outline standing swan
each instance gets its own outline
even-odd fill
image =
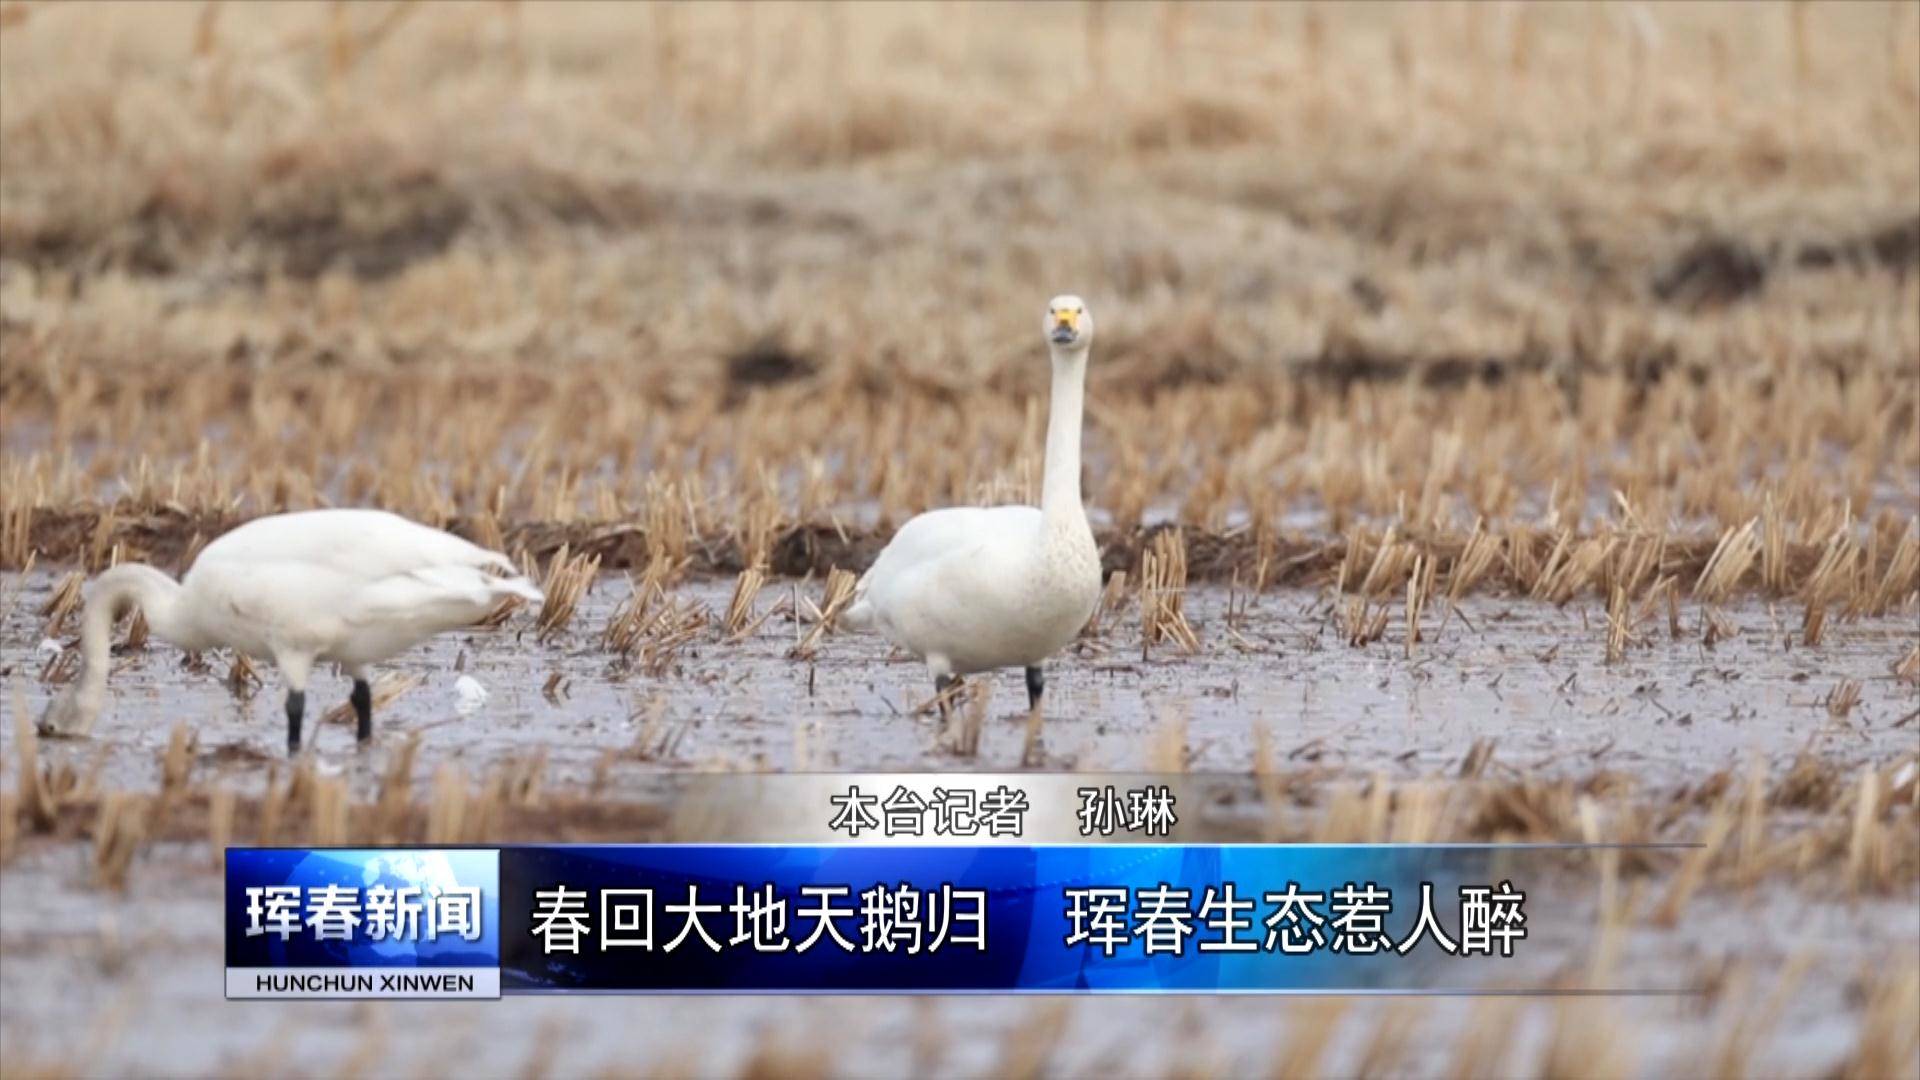
[[[888,641],[924,659],[940,692],[957,676],[1015,666],[1024,666],[1030,707],[1037,707],[1044,688],[1043,661],[1072,642],[1092,614],[1101,590],[1099,554],[1080,499],[1080,455],[1085,373],[1094,326],[1084,303],[1076,296],[1060,296],[1050,302],[1044,326],[1051,352],[1052,384],[1041,506],[958,507],[935,510],[914,517],[901,528],[860,581],[844,618],[851,628],[876,628]]]
[[[543,596],[503,555],[383,511],[330,509],[272,515],[249,522],[206,545],[180,583],[151,566],[127,563],[101,573],[88,593],[82,632],[83,665],[77,684],[51,703],[37,726],[43,734],[89,732],[105,701],[111,623],[130,605],[141,609],[154,636],[189,651],[222,646],[277,665],[287,680],[288,753],[299,750],[306,684],[316,661],[336,662],[354,679],[351,697],[361,743],[371,737],[371,690],[364,670],[442,632],[474,624],[510,595],[538,602]]]

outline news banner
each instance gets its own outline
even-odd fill
[[[1532,985],[1589,946],[1594,935],[1590,905],[1544,904],[1528,894],[1528,875],[1594,855],[1576,845],[1416,845],[1193,842],[1234,801],[1193,778],[1128,783],[1068,776],[902,775],[690,778],[675,796],[683,811],[664,833],[671,842],[428,848],[229,848],[226,854],[226,993],[229,998],[491,998],[510,993],[1483,993],[1503,985]]]

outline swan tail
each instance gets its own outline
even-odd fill
[[[496,599],[514,596],[535,604],[544,602],[544,593],[505,554],[487,550],[480,569]]]
[[[360,592],[351,622],[366,624],[389,620],[409,621],[451,629],[464,626],[492,611],[504,599],[515,596],[537,603],[544,599],[540,590],[524,577],[494,576],[472,566],[445,566],[427,568],[381,580]]]
[[[869,593],[874,571],[871,567],[856,581],[851,602],[838,617],[839,625],[859,633],[874,630],[876,614]]]
[[[516,576],[511,578],[490,579],[490,584],[494,592],[500,597],[515,596],[533,604],[544,603],[544,593],[529,579],[523,576]]]

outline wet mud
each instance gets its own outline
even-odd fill
[[[1840,766],[1888,759],[1915,743],[1916,688],[1892,670],[1920,636],[1907,614],[1831,624],[1820,647],[1800,644],[1797,613],[1752,601],[1719,610],[1730,636],[1709,646],[1697,611],[1682,609],[1680,639],[1665,626],[1642,628],[1647,641],[1607,665],[1604,611],[1578,601],[1561,608],[1524,600],[1469,596],[1452,618],[1428,617],[1410,657],[1397,619],[1374,644],[1349,648],[1326,597],[1296,590],[1235,599],[1226,588],[1194,587],[1185,604],[1202,644],[1194,656],[1163,644],[1143,651],[1137,610],[1127,607],[1049,666],[1038,767],[1057,770],[1145,770],[1175,764],[1153,757],[1183,728],[1181,759],[1189,771],[1250,772],[1262,739],[1277,762],[1310,763],[1357,776],[1419,776],[1457,768],[1477,741],[1491,743],[1494,763],[1531,775],[1581,775],[1597,767],[1630,771],[1647,784],[1676,787],[1751,759],[1781,765],[1809,749]],[[343,715],[349,681],[323,671],[308,690],[309,711],[336,711],[336,723],[310,723],[310,754],[370,785],[403,738],[419,733],[418,776],[447,760],[472,765],[541,749],[554,785],[585,782],[607,754],[623,754],[611,777],[664,770],[1017,770],[1026,749],[1026,698],[1017,671],[972,681],[988,697],[977,756],[956,755],[930,709],[933,686],[923,667],[871,635],[830,634],[810,662],[788,655],[807,627],[779,614],[736,643],[712,625],[652,675],[604,650],[599,634],[630,588],[623,576],[602,574],[565,630],[542,642],[525,611],[497,629],[445,635],[383,669],[413,685],[376,709],[374,743],[358,748]],[[229,687],[230,657],[212,652],[192,671],[179,651],[156,641],[139,651],[116,650],[108,707],[89,739],[47,740],[42,753],[100,771],[107,785],[147,783],[175,723],[189,726],[200,766],[242,785],[284,754],[283,691],[269,666],[249,691]],[[56,689],[39,678],[51,655],[40,614],[55,578],[8,576],[9,609],[0,625],[1,706],[39,713]],[[700,578],[674,588],[674,597],[724,612],[733,583]],[[762,591],[757,609],[789,608],[818,586],[783,581]],[[1828,708],[1829,694],[1846,679],[1861,683],[1860,700],[1842,719]],[[485,691],[483,703],[463,705],[463,678]],[[0,750],[14,740],[12,721],[0,726]]]
[[[788,655],[805,626],[776,614],[739,643],[711,628],[653,676],[631,669],[603,649],[599,633],[629,589],[623,576],[602,575],[565,632],[541,642],[524,611],[498,629],[447,636],[388,667],[416,684],[376,711],[376,741],[358,749],[348,722],[311,725],[313,766],[371,800],[401,744],[416,736],[415,784],[449,763],[476,775],[495,763],[542,755],[545,790],[637,803],[688,771],[1121,769],[1248,773],[1259,765],[1334,778],[1585,777],[1611,771],[1648,790],[1682,792],[1729,768],[1814,754],[1838,769],[1893,762],[1915,746],[1916,689],[1891,671],[1917,640],[1906,615],[1831,625],[1821,647],[1801,647],[1786,614],[1754,601],[1720,611],[1733,634],[1708,647],[1690,611],[1676,640],[1663,625],[1617,664],[1605,663],[1604,614],[1592,606],[1471,597],[1443,627],[1431,619],[1410,656],[1399,624],[1367,648],[1349,648],[1325,597],[1290,589],[1247,600],[1215,586],[1190,589],[1185,606],[1202,642],[1195,656],[1159,645],[1143,656],[1137,610],[1125,609],[1051,665],[1038,758],[1028,758],[1025,692],[1017,672],[975,682],[986,697],[978,754],[961,757],[924,705],[933,694],[924,670],[870,636],[829,635],[811,662]],[[1620,985],[1680,984],[1699,992],[1673,998],[1325,999],[702,998],[516,999],[487,1003],[224,1003],[219,985],[219,871],[208,844],[158,836],[136,858],[124,893],[99,886],[85,842],[23,842],[0,880],[0,1018],[9,1063],[95,1074],[296,1071],[428,1075],[455,1069],[736,1074],[756,1067],[865,1076],[1003,1074],[1024,1064],[1058,1075],[1262,1074],[1312,1027],[1333,1028],[1319,1068],[1351,1074],[1376,1058],[1383,1029],[1404,1038],[1396,1071],[1436,1074],[1458,1059],[1461,1031],[1505,1026],[1499,1069],[1533,1072],[1573,1022],[1595,1026],[1641,1076],[1707,1071],[1727,1062],[1724,1034],[1762,1011],[1780,970],[1799,964],[1784,1001],[1794,1021],[1764,1028],[1745,1061],[1771,1072],[1822,1072],[1843,1061],[1861,1032],[1877,956],[1920,943],[1910,892],[1836,900],[1815,881],[1774,876],[1761,887],[1692,902],[1669,927],[1642,920],[1608,938],[1606,966]],[[115,656],[111,702],[90,739],[40,740],[39,760],[89,776],[103,789],[153,790],[174,725],[190,729],[194,779],[257,796],[284,759],[280,691],[270,668],[249,696],[228,689],[228,658],[209,653],[200,672],[159,642]],[[45,705],[42,606],[55,576],[8,577],[0,636],[1,751],[10,768],[19,751],[12,713]],[[1598,914],[1597,868],[1571,867],[1558,880],[1535,882],[1536,900]],[[1603,960],[1581,948],[1513,971],[1516,984],[1547,987],[1586,977]],[[672,595],[722,612],[733,583],[707,577],[678,585]],[[314,709],[344,703],[347,680],[326,675],[308,691]],[[1843,679],[1860,682],[1860,702],[1838,718],[1826,698]],[[776,582],[758,598],[762,612],[818,585]],[[1671,876],[1631,878],[1631,887],[1657,896]],[[462,678],[485,689],[485,701],[463,706]]]

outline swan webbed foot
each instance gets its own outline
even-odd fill
[[[1043,667],[1039,665],[1025,667],[1025,678],[1029,701],[1030,710],[1038,707],[1045,688],[1045,679]]]
[[[370,685],[365,679],[356,678],[353,683],[350,699],[356,718],[357,724],[356,732],[358,741],[363,744],[370,740],[372,733],[372,720],[371,716],[372,698]]]
[[[296,755],[300,749],[302,721],[304,712],[305,695],[303,690],[289,690],[286,701],[286,712],[288,723],[287,732],[288,756]]]

